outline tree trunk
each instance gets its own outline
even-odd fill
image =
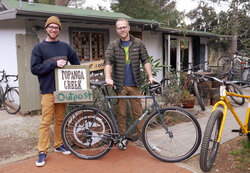
[[[238,0],[233,0],[232,5],[233,10],[232,13],[232,36],[231,51],[233,52],[237,51],[237,47],[238,33],[238,24],[239,26],[238,21]]]
[[[55,0],[55,5],[62,6],[67,6],[70,1],[71,0]]]

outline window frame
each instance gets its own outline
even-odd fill
[[[92,28],[78,27],[69,27],[69,37],[70,37],[69,39],[71,47],[73,47],[73,32],[85,32],[89,33],[90,51],[90,57],[89,61],[95,61],[97,60],[93,60],[92,48],[92,44],[91,39],[92,33],[103,33],[104,35],[104,52],[105,54],[105,50],[106,50],[109,43],[109,38],[110,40],[109,33],[109,29]],[[81,62],[84,62],[84,60],[81,60]]]

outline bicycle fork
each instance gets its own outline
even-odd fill
[[[221,140],[221,138],[225,122],[228,110],[228,108],[229,108],[233,115],[243,131],[243,133],[245,133],[245,129],[243,125],[240,120],[235,111],[231,105],[228,99],[226,98],[227,97],[223,98],[223,100],[221,100],[215,104],[212,110],[212,112],[220,105],[222,105],[224,109],[222,118],[220,127],[219,132],[219,134],[216,142],[219,143]],[[240,131],[238,130],[236,131],[238,132]],[[235,132],[235,131],[231,131],[234,132]]]
[[[161,111],[159,106],[157,102],[156,101],[155,97],[153,97],[154,104],[156,108],[156,110],[158,113],[160,120],[162,124],[162,125],[166,131],[166,134],[168,134],[170,138],[173,138],[173,133],[170,131],[169,130],[166,124],[163,119],[163,113],[165,113]]]

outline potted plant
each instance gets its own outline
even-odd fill
[[[181,96],[182,104],[184,108],[193,108],[194,106],[195,101],[194,98],[193,93],[192,95],[188,89],[184,89]]]

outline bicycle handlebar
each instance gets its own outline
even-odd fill
[[[160,84],[162,84],[166,81],[170,80],[170,78],[163,78],[160,82]]]
[[[16,79],[15,78],[14,82],[18,80],[18,75],[5,75],[5,79],[7,83],[8,82],[8,78],[11,77],[15,77]]]
[[[206,79],[212,79],[224,84],[231,84],[240,83],[244,83],[241,81],[232,81],[222,80],[213,76],[201,75],[199,76],[205,80]]]
[[[155,82],[153,84],[149,84],[149,90],[151,93],[154,92],[158,94],[162,93],[161,92],[161,83]],[[108,86],[105,81],[90,81],[90,85],[100,87],[104,86]],[[170,80],[167,78],[165,78],[161,80],[161,82],[165,80]]]
[[[1,76],[0,83],[5,77],[5,70],[1,70],[3,71],[0,71],[1,74],[2,72],[2,78]]]
[[[1,74],[2,72],[2,78],[1,76],[0,82],[4,80],[4,78],[7,83],[8,81],[9,76],[10,77],[14,77],[14,79],[15,77],[14,82],[18,80],[18,75],[6,75],[5,70],[1,70],[3,71],[0,71]]]
[[[192,67],[187,69],[183,69],[183,71],[187,71],[191,70],[192,71],[198,67],[200,67],[204,65],[204,64],[208,64],[210,62],[208,61],[204,61],[206,62],[202,62]],[[192,63],[188,63],[188,64],[192,66]]]
[[[97,86],[104,86],[102,85],[106,86],[107,85],[105,81],[90,81],[90,85]]]

